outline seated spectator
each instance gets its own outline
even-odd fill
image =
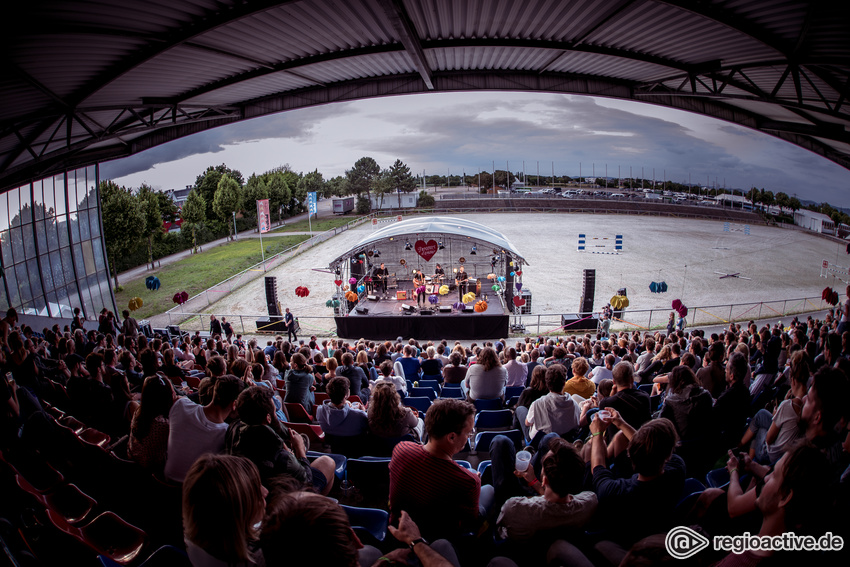
[[[291,356],[290,369],[284,374],[286,393],[283,401],[287,403],[300,403],[308,413],[312,413],[312,407],[315,401],[314,390],[314,377],[312,373],[312,369],[307,363],[307,359],[300,353],[296,353]]]
[[[537,365],[532,373],[531,379],[528,387],[523,390],[517,403],[517,408],[522,407],[528,409],[534,401],[546,395],[549,391],[546,382],[546,368],[541,365]]]
[[[659,416],[669,419],[675,426],[680,439],[684,441],[701,437],[707,434],[710,424],[713,401],[709,392],[698,385],[693,371],[689,366],[681,365],[673,369],[669,376],[666,397]]]
[[[685,464],[679,456],[672,453],[678,439],[675,428],[669,420],[662,418],[647,422],[636,431],[620,416],[616,409],[610,408],[611,418],[596,418],[591,421],[590,453],[593,487],[599,501],[599,517],[607,537],[616,545],[604,546],[603,554],[615,565],[619,564],[631,544],[649,535],[663,532],[672,525],[674,509],[681,495],[685,478]],[[627,441],[627,452],[636,473],[629,478],[618,478],[608,466],[609,451],[603,434],[612,425],[620,430],[623,439]]]
[[[348,402],[347,398],[350,393],[348,379],[344,377],[334,377],[327,385],[326,389],[329,399],[324,401],[318,409],[316,418],[323,431],[329,435],[344,437],[360,436],[368,430],[368,416],[360,404]]]
[[[540,354],[539,349],[533,348],[527,353],[531,361],[526,363],[526,367],[527,373],[525,383],[526,386],[529,386],[532,376],[534,368],[541,364],[538,361]],[[528,346],[531,347],[530,343]]]
[[[527,368],[526,364],[518,360],[516,351],[512,346],[505,351],[506,362],[504,366],[507,374],[507,381],[506,386],[525,386],[528,376]]]
[[[534,467],[530,466],[522,473],[514,472],[516,454],[512,443],[503,444],[508,453],[499,456],[491,449],[494,469],[504,463],[504,476],[508,479],[523,478],[534,493],[532,497],[516,496],[508,499],[501,508],[497,521],[497,532],[500,537],[518,543],[526,542],[540,532],[550,530],[583,529],[593,515],[597,507],[597,495],[591,491],[582,491],[585,473],[585,463],[573,445],[560,438],[552,438],[542,459],[541,475],[538,482]]]
[[[176,395],[170,382],[160,376],[146,377],[142,390],[141,403],[134,413],[131,425],[127,453],[130,458],[155,474],[162,473],[166,458],[169,432],[169,412],[176,399]]]
[[[612,371],[616,358],[613,354],[607,354],[604,359],[605,363],[604,366],[598,366],[593,368],[588,375],[588,376],[597,387],[601,381],[607,379],[613,379]]]
[[[421,364],[418,358],[415,357],[416,350],[414,346],[410,345],[405,345],[403,349],[403,356],[397,359],[401,364],[403,368],[405,378],[411,382],[416,381],[421,377]]]
[[[225,448],[228,453],[250,459],[257,467],[263,482],[267,483],[272,478],[279,475],[288,475],[304,485],[311,486],[316,492],[326,494],[332,489],[335,464],[329,456],[318,457],[312,464],[307,459],[303,437],[282,428],[276,418],[270,391],[253,385],[242,392],[237,399],[236,407],[239,417],[227,429],[225,437]]]
[[[796,372],[791,372],[791,386],[788,399],[781,402],[773,414],[765,409],[760,409],[752,419],[740,443],[743,448],[749,446],[749,456],[760,464],[771,464],[776,463],[793,443],[804,436],[804,430],[800,427],[802,410],[808,381],[808,371],[804,373]],[[791,359],[803,359],[806,355],[801,351],[796,351]],[[797,366],[804,366],[805,362],[798,361]]]
[[[464,380],[468,370],[466,366],[462,364],[463,356],[457,351],[453,351],[449,357],[450,365],[444,366],[442,370],[443,380],[444,385],[450,384],[453,385],[460,385]]]
[[[570,395],[563,393],[566,376],[566,370],[560,363],[546,368],[545,379],[549,393],[535,401],[531,404],[524,421],[525,425],[530,428],[528,432],[528,438],[534,445],[539,433],[546,434],[553,433],[560,435],[567,433],[578,427],[579,421],[580,408]],[[517,409],[517,416],[522,416],[524,407]]]
[[[394,367],[397,366],[400,371],[401,367],[399,363],[394,363],[390,360],[384,360],[379,366],[380,374],[379,378],[375,383],[371,385],[371,389],[374,390],[374,386],[381,383],[389,383],[393,385],[402,397],[407,396],[407,387],[406,380],[401,376],[394,374]]]
[[[422,439],[424,428],[424,423],[416,410],[402,406],[401,400],[394,385],[386,383],[377,383],[371,401],[368,407],[368,423],[370,432],[375,436],[389,439],[411,434],[417,441]]]
[[[228,427],[225,421],[235,410],[235,402],[242,388],[242,382],[234,376],[226,375],[217,380],[213,389],[213,399],[207,406],[196,404],[187,398],[182,397],[175,401],[169,413],[169,431],[167,456],[164,472],[165,477],[172,482],[182,483],[188,470],[198,457],[206,453],[221,453],[224,447],[224,438]]]
[[[259,535],[257,529],[263,517],[267,492],[261,483],[257,469],[248,459],[225,455],[203,454],[188,470],[183,488],[183,515],[184,537],[190,562],[196,567],[231,566],[246,567],[263,564],[262,557],[252,550]]]
[[[801,412],[801,419],[805,427],[805,438],[825,453],[836,479],[844,471],[848,463],[848,442],[847,425],[850,420],[850,409],[847,404],[850,394],[850,385],[845,374],[838,369],[825,366],[814,375]]]
[[[350,387],[351,395],[358,395],[363,402],[368,404],[369,394],[370,396],[369,383],[367,376],[361,367],[354,364],[354,355],[347,352],[341,355],[342,364],[336,368],[335,375],[348,378]]]
[[[600,409],[613,408],[617,410],[625,421],[633,428],[637,429],[651,419],[650,408],[650,398],[648,394],[634,387],[634,371],[630,362],[620,362],[614,366],[612,371],[613,379],[612,395],[599,402]]]
[[[554,364],[560,364],[569,369],[574,357],[569,356],[566,349],[562,346],[559,345],[554,347],[552,355],[544,360],[544,364],[548,367]]]
[[[792,532],[799,536],[805,534],[819,536],[834,525],[829,513],[825,512],[833,498],[831,491],[834,479],[830,477],[830,467],[826,456],[811,444],[799,440],[777,463],[772,472],[765,477],[765,482],[755,500],[755,506],[762,516],[761,527],[758,532],[759,537],[780,536],[784,533]],[[798,564],[800,559],[811,556],[811,552],[793,562],[794,556],[788,552],[775,552],[763,549],[755,550],[750,549],[740,553],[731,553],[718,563],[717,567],[767,564],[768,558],[779,559],[785,554],[791,555],[789,564]],[[821,556],[826,562],[826,556],[837,553],[833,551]],[[779,560],[770,564],[786,564]]]
[[[718,341],[711,344],[706,354],[705,360],[708,364],[697,371],[697,380],[701,387],[708,391],[716,401],[726,388],[725,372],[723,365],[723,359],[725,353],[723,343]]]
[[[160,370],[167,378],[177,378],[183,382],[188,374],[181,366],[175,364],[174,355],[174,351],[171,349],[166,349],[163,353],[163,364]]]
[[[507,378],[506,370],[500,363],[498,356],[493,348],[485,347],[480,352],[476,363],[469,368],[464,383],[469,401],[479,399],[495,399],[503,397]]]
[[[739,352],[733,352],[726,366],[726,379],[729,386],[716,401],[712,411],[713,430],[717,435],[717,441],[716,452],[722,452],[738,445],[746,427],[746,420],[749,416],[750,401],[750,395],[744,381],[749,368],[747,358]]]
[[[441,360],[436,357],[436,349],[432,346],[425,349],[424,354],[420,363],[423,378],[427,376],[430,379],[436,379],[442,381],[442,370],[443,364]]]
[[[406,511],[419,526],[424,537],[430,541],[442,537],[448,538],[476,530],[479,523],[479,515],[486,516],[487,506],[492,500],[492,487],[483,492],[478,474],[453,462],[453,456],[463,448],[473,428],[474,405],[455,399],[438,399],[427,411],[425,422],[428,439],[427,445],[402,441],[394,449],[389,467],[390,473],[390,524],[401,521],[402,511]],[[484,503],[482,511],[479,500],[480,496]]]
[[[568,380],[564,387],[564,393],[571,395],[576,395],[584,399],[588,399],[595,393],[596,385],[584,376],[590,368],[585,358],[577,358],[571,362],[573,377]]]

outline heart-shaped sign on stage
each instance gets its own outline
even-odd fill
[[[521,277],[523,272],[521,271],[516,271],[515,274],[516,276],[520,276]]]
[[[527,301],[523,298],[518,296],[514,296],[513,298],[513,302],[515,306],[520,307],[525,305]]]
[[[429,261],[436,253],[438,249],[438,244],[435,240],[431,239],[427,243],[422,240],[417,240],[414,246],[415,250],[425,261]]]
[[[522,283],[519,282],[515,284],[515,285],[518,291],[521,291],[522,287]]]
[[[334,284],[337,286],[341,286],[342,284],[342,280],[336,279],[338,280],[334,280]]]

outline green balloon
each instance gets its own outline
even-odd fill
[[[498,292],[500,288],[500,286],[498,285],[494,285],[493,284],[492,289],[494,292]]]

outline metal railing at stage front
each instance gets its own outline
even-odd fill
[[[739,323],[754,320],[783,318],[783,323],[786,327],[792,316],[833,309],[819,297],[804,298],[759,302],[689,307],[687,328],[726,326],[731,322]],[[525,330],[524,334],[537,335],[582,335],[589,331],[571,329],[570,325],[562,327],[562,313],[539,313],[534,314],[510,315],[511,324],[521,324]],[[612,321],[611,331],[666,329],[670,308],[656,308],[643,310],[626,310]],[[302,334],[306,336],[314,335],[322,337],[335,336],[336,332],[335,318],[331,315],[298,317]],[[225,317],[233,325],[235,333],[246,335],[258,334],[256,321],[268,315],[264,313],[251,314],[214,312],[217,317]],[[209,317],[212,312],[179,313],[179,320],[172,319],[169,312],[169,324],[179,324],[182,331],[192,332],[209,330]],[[480,337],[480,339],[494,339],[502,337]],[[593,314],[583,314],[580,318],[588,317]],[[392,340],[396,337],[385,337]]]

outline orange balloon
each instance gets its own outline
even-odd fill
[[[483,312],[487,310],[488,309],[488,305],[486,301],[481,300],[477,302],[476,302],[474,306],[475,313],[476,312]]]

